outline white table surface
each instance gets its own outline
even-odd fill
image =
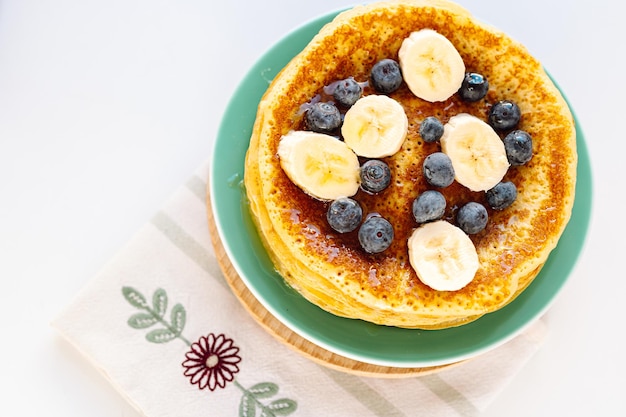
[[[0,256],[2,339],[0,416],[138,416],[112,387],[49,326],[50,321],[75,294],[210,154],[222,112],[235,87],[255,60],[289,30],[326,12],[355,3],[345,0],[219,2],[188,0],[0,0]],[[501,28],[525,44],[543,62],[567,94],[585,133],[593,164],[594,202],[592,224],[584,252],[566,286],[544,318],[550,330],[545,344],[484,415],[488,417],[569,416],[626,416],[626,364],[622,331],[626,289],[624,227],[625,200],[622,179],[626,152],[625,105],[624,43],[626,32],[618,3],[607,0],[560,2],[533,0],[518,2],[461,0],[476,16]]]

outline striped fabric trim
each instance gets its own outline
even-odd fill
[[[318,365],[333,381],[364,406],[371,411],[374,415],[382,417],[408,417],[400,410],[377,391],[364,382],[361,378],[348,374],[332,370],[327,368],[322,365]]]
[[[211,276],[217,280],[221,285],[230,290],[227,283],[224,278],[215,258],[208,253],[206,249],[172,219],[172,218],[162,211],[158,211],[152,218],[151,223],[181,251]]]
[[[436,374],[424,375],[419,379],[425,386],[457,412],[459,416],[466,417],[475,417],[480,415],[480,411],[471,402],[471,401],[460,392]]]
[[[202,203],[202,204],[206,204],[206,200],[207,184],[206,182],[196,175],[193,175],[185,184],[186,188],[190,190]]]

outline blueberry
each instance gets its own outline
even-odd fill
[[[316,102],[318,103],[312,104],[305,114],[305,122],[308,129],[315,132],[324,133],[329,133],[338,128],[341,124],[341,115],[337,107],[333,103],[325,102]]]
[[[375,90],[385,94],[393,92],[399,88],[403,80],[399,64],[394,59],[383,59],[377,62],[372,68],[370,74],[370,81]]]
[[[435,152],[426,157],[423,164],[423,173],[428,183],[436,187],[448,187],[454,180],[455,173],[450,159],[444,152]]]
[[[503,140],[508,160],[511,165],[522,165],[528,162],[532,157],[532,139],[529,133],[522,130],[514,130],[505,136]]]
[[[433,190],[427,190],[421,194],[413,201],[412,208],[412,212],[415,219],[418,223],[423,223],[435,220],[441,219],[444,214],[446,206],[446,201],[444,196],[439,191]]]
[[[486,191],[486,196],[487,202],[492,209],[497,210],[502,210],[510,206],[514,202],[517,197],[517,189],[514,183],[510,182],[500,182],[490,190]]]
[[[508,100],[502,100],[493,105],[489,111],[488,120],[490,125],[497,131],[506,131],[515,128],[519,122],[521,117],[521,112],[516,103]]]
[[[475,234],[481,231],[485,228],[488,221],[488,214],[486,209],[482,204],[475,202],[469,202],[462,206],[457,213],[457,224],[466,234]]]
[[[433,116],[429,116],[422,121],[419,128],[419,133],[424,141],[430,143],[438,141],[442,136],[444,132],[444,126],[441,121],[437,118]]]
[[[368,160],[361,166],[360,171],[361,187],[364,191],[375,194],[383,190],[388,187],[391,181],[391,174],[389,166],[383,160]]]
[[[462,100],[468,102],[475,102],[485,97],[489,89],[489,84],[487,80],[483,75],[476,73],[466,73],[463,81],[461,87],[458,92]]]
[[[334,99],[342,106],[349,107],[353,105],[361,96],[362,92],[362,88],[360,84],[356,82],[353,78],[348,78],[337,83],[333,95]]]
[[[360,227],[358,233],[358,238],[362,248],[369,253],[379,253],[387,249],[391,244],[394,238],[394,231],[390,222],[381,216],[374,215],[367,218]]]
[[[361,222],[362,218],[362,209],[358,202],[350,198],[345,197],[334,200],[329,206],[327,213],[327,220],[330,226],[336,231],[340,233],[346,233],[355,230]]]

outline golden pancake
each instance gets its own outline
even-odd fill
[[[245,185],[251,213],[263,242],[277,270],[289,284],[311,302],[336,315],[399,327],[434,329],[461,325],[502,307],[517,297],[533,280],[556,245],[570,217],[573,204],[577,158],[573,118],[563,98],[538,61],[520,44],[499,30],[480,22],[464,9],[448,1],[413,1],[406,0],[373,3],[341,13],[321,31],[273,80],[260,103],[245,163]],[[277,152],[282,137],[292,131],[304,129],[301,106],[323,92],[323,87],[337,80],[353,77],[358,81],[367,81],[373,64],[384,58],[397,59],[402,41],[412,33],[425,28],[432,29],[446,37],[460,53],[467,71],[480,73],[488,79],[490,87],[485,99],[471,103],[463,101],[455,94],[443,102],[428,102],[414,96],[405,84],[389,95],[403,106],[409,122],[407,135],[399,152],[384,158],[392,171],[391,185],[376,195],[360,191],[353,197],[363,207],[364,215],[376,213],[391,221],[395,238],[389,248],[378,254],[368,254],[360,246],[355,232],[338,234],[326,222],[326,213],[329,202],[313,198],[295,185],[282,169]],[[522,116],[518,127],[532,135],[533,157],[526,165],[509,167],[504,179],[517,185],[517,200],[505,210],[488,209],[489,219],[485,230],[470,236],[478,255],[479,267],[472,281],[461,289],[454,291],[437,291],[422,283],[409,262],[407,240],[418,225],[411,214],[411,205],[416,196],[432,187],[422,176],[422,164],[427,155],[440,150],[440,144],[423,142],[418,132],[421,123],[427,116],[436,116],[444,123],[458,113],[468,113],[486,121],[490,107],[500,100],[512,100],[519,106]],[[475,201],[485,204],[485,193],[472,191],[456,182],[440,190],[445,195],[447,204],[444,220],[454,223],[457,209],[466,202]],[[363,95],[377,94],[372,87],[365,87]]]

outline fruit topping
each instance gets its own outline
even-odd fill
[[[332,84],[328,90],[333,97],[341,106],[350,107],[361,97],[363,90],[362,86],[353,78],[351,77]]]
[[[485,97],[489,89],[489,84],[486,78],[481,74],[469,72],[471,73],[466,73],[460,89],[459,88],[458,94],[463,101],[470,102],[475,102]]]
[[[311,104],[305,114],[305,123],[307,128],[313,132],[324,133],[331,133],[341,126],[341,115],[337,107],[332,102],[316,102],[318,103]]]
[[[394,238],[394,231],[390,222],[384,218],[378,215],[370,215],[364,221],[358,231],[358,239],[361,246],[368,253],[373,254],[382,252],[390,246]]]
[[[388,187],[391,181],[391,172],[389,166],[382,160],[373,159],[365,162],[361,167],[360,172],[361,188],[368,193],[376,194]]]
[[[298,115],[304,114],[305,130],[291,132],[281,138],[278,150],[281,165],[291,181],[312,197],[329,202],[326,214],[327,223],[335,231],[342,234],[356,231],[360,246],[366,253],[375,254],[385,251],[394,241],[394,229],[389,220],[376,213],[367,214],[356,196],[359,188],[369,195],[376,195],[391,185],[392,175],[389,165],[381,159],[400,151],[408,133],[409,123],[403,106],[388,95],[399,89],[403,82],[416,97],[429,102],[443,102],[456,93],[464,103],[473,103],[485,98],[491,86],[485,76],[477,72],[466,72],[463,60],[456,48],[446,37],[430,29],[423,29],[412,33],[404,39],[398,53],[398,61],[388,58],[376,62],[371,69],[368,81],[358,82],[352,77],[333,81],[310,101],[301,106]],[[412,202],[411,211],[418,226],[408,239],[409,262],[423,283],[438,291],[456,291],[468,284],[474,277],[479,265],[476,249],[469,236],[484,231],[489,220],[488,207],[493,210],[504,210],[516,202],[518,190],[514,182],[502,181],[510,166],[523,165],[532,158],[532,139],[529,133],[518,128],[521,118],[520,108],[512,100],[501,100],[491,106],[485,121],[466,112],[451,116],[444,125],[436,115],[424,117],[417,132],[424,143],[440,143],[441,151],[429,154],[423,161],[422,170],[426,182],[432,187],[445,188],[455,181],[473,192],[485,192],[485,205],[475,201],[460,203],[452,209],[456,224],[444,218],[448,206],[443,192],[432,189],[421,192]],[[367,86],[380,94],[362,95]],[[342,138],[331,136],[340,133]]]
[[[521,116],[521,112],[517,104],[509,100],[503,100],[494,104],[489,111],[488,118],[489,123],[496,131],[506,131],[515,128],[519,123]]]
[[[424,223],[441,219],[445,213],[446,203],[445,197],[439,191],[433,190],[427,190],[419,195],[413,202],[412,207],[412,212],[415,220],[419,223]]]
[[[444,134],[440,140],[442,151],[450,157],[455,173],[455,179],[461,184],[473,191],[485,191],[495,186],[504,176],[509,168],[509,164],[503,142],[493,128],[483,121],[474,116],[465,113],[461,113],[450,118],[444,127]]]
[[[520,130],[514,130],[505,136],[503,140],[508,160],[512,166],[525,165],[532,157],[533,150],[532,149],[532,138],[526,131]]]
[[[407,134],[408,126],[408,119],[402,106],[396,100],[384,95],[368,95],[358,100],[345,114],[341,132],[345,142],[357,155],[369,158],[381,158],[395,154],[401,147]]]
[[[509,181],[505,182],[501,182],[491,189],[486,192],[486,198],[487,202],[492,209],[497,210],[502,210],[508,207],[516,200],[517,196],[517,188],[514,183]]]
[[[357,193],[359,189],[359,160],[355,153],[343,142],[334,137],[324,134],[307,131],[292,131],[281,138],[278,148],[278,154],[281,166],[290,180],[306,193],[321,200],[334,200],[340,197],[348,197]]]
[[[379,61],[373,66],[370,72],[370,81],[373,88],[380,93],[387,94],[391,93],[397,90],[400,86],[402,84],[403,78],[400,66],[395,60],[387,58]]]
[[[358,202],[353,199],[347,197],[343,197],[333,201],[328,208],[326,217],[329,224],[334,230],[340,233],[346,233],[356,230],[361,223],[363,214],[362,209]]]
[[[444,152],[435,152],[426,157],[423,163],[423,173],[428,183],[436,187],[447,187],[454,181],[455,173],[451,159]]]
[[[408,241],[408,247],[409,261],[415,270],[420,281],[437,291],[455,291],[462,288],[472,281],[479,266],[479,261],[475,246],[468,236],[458,227],[443,220],[424,224],[414,230]]]
[[[457,213],[457,224],[466,234],[475,234],[480,232],[486,227],[488,220],[488,214],[486,209],[482,204],[475,202],[468,202],[459,209]]]
[[[419,128],[419,133],[422,139],[426,142],[431,143],[436,142],[440,139],[444,132],[444,126],[438,118],[434,116],[429,116],[422,121]]]
[[[412,93],[419,98],[431,102],[445,101],[460,89],[465,75],[465,66],[462,58],[456,48],[446,37],[431,29],[423,29],[412,33],[404,39],[398,53],[400,65],[404,80]]]

